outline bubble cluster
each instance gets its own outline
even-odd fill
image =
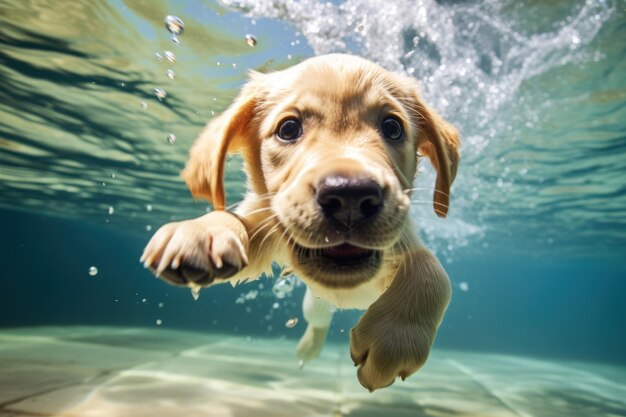
[[[280,279],[274,284],[272,288],[272,292],[277,299],[283,299],[289,295],[293,290],[296,284],[296,279],[294,275],[290,275],[286,277],[281,279]]]
[[[260,291],[256,290],[251,290],[246,293],[242,293],[235,301],[236,304],[242,304],[248,301],[256,299]]]
[[[485,166],[486,154],[497,155],[528,139],[527,130],[538,130],[551,98],[522,87],[536,77],[547,83],[546,75],[556,78],[569,65],[597,60],[586,48],[616,11],[615,3],[603,0],[582,0],[568,9],[566,18],[556,20],[550,29],[525,21],[526,15],[504,12],[499,2],[454,2],[434,0],[400,0],[385,3],[379,0],[346,0],[339,2],[276,0],[221,0],[227,6],[240,11],[252,18],[273,18],[289,23],[307,40],[315,55],[340,52],[361,56],[379,64],[388,70],[410,76],[419,80],[421,95],[426,103],[459,128],[463,139],[463,161],[454,185],[454,203],[445,222],[439,222],[432,209],[432,189],[436,175],[429,163],[415,183],[420,187],[411,206],[411,216],[428,225],[420,231],[426,244],[437,251],[446,252],[445,244],[454,240],[456,249],[486,236],[486,218],[509,221],[512,210],[527,210],[527,189],[530,185],[516,184],[513,175],[497,172],[497,167]],[[499,166],[528,162],[505,160]],[[483,178],[494,178],[492,185],[485,183]],[[531,166],[534,174],[540,162]],[[529,183],[525,170],[518,175],[526,175],[524,182]],[[493,194],[485,190],[497,189]]]

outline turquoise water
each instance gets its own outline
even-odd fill
[[[151,277],[137,261],[143,247],[156,229],[165,222],[202,215],[209,207],[193,200],[179,176],[190,146],[202,126],[231,102],[250,69],[265,71],[287,67],[315,54],[346,52],[357,54],[420,80],[424,99],[461,130],[463,158],[453,190],[450,216],[444,221],[433,216],[430,203],[416,203],[411,213],[423,239],[445,265],[453,284],[453,299],[436,341],[435,352],[451,350],[483,355],[511,355],[545,362],[576,361],[580,369],[597,365],[613,371],[602,375],[624,389],[624,379],[606,375],[626,375],[626,302],[626,3],[622,1],[384,1],[380,0],[314,1],[38,1],[6,1],[0,4],[0,248],[4,289],[0,294],[0,327],[8,332],[57,325],[71,333],[72,325],[145,328],[159,345],[158,335],[177,330],[240,337],[244,343],[281,339],[294,343],[304,330],[299,304],[305,287],[298,286],[284,298],[276,298],[269,278],[235,288],[226,285],[205,290],[195,302],[187,290],[171,287]],[[626,403],[599,396],[594,401],[561,381],[542,399],[580,405],[578,415],[626,415]],[[335,317],[329,338],[346,352],[347,335],[361,313],[343,310]],[[239,201],[246,190],[240,157],[228,161],[227,192],[230,204]],[[415,184],[421,188],[415,200],[429,201],[435,177],[426,163]],[[175,45],[162,22],[169,13],[183,18],[185,30]],[[573,415],[577,413],[529,411],[509,404],[517,415]],[[253,48],[246,43],[246,34],[254,34],[258,43]],[[168,92],[163,101],[155,96],[155,87]],[[299,318],[296,327],[285,327],[286,320]],[[415,415],[438,415],[422,408]],[[1,407],[15,400],[2,397]],[[541,376],[551,377],[552,367]]]

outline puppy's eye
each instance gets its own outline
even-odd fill
[[[394,141],[400,140],[403,136],[403,131],[402,124],[394,117],[387,117],[382,121],[381,128],[382,132],[387,139]]]
[[[302,136],[303,132],[302,126],[300,122],[296,119],[287,119],[281,123],[278,129],[277,134],[279,138],[285,141],[293,141],[297,139]]]

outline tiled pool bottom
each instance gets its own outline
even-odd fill
[[[161,328],[146,329],[96,327],[42,327],[0,330],[0,416],[129,417],[215,417],[284,416],[294,417],[323,416],[395,417],[412,416],[535,416],[539,417],[562,416],[626,416],[626,369],[604,365],[568,362],[559,363],[520,357],[452,351],[435,351],[424,369],[404,382],[398,381],[391,387],[370,394],[358,384],[346,345],[328,344],[320,359],[299,370],[294,352],[295,342],[287,340],[257,339],[250,341],[240,337],[172,331]]]

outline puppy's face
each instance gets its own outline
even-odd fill
[[[371,278],[380,267],[384,251],[396,243],[405,227],[410,200],[406,191],[411,187],[416,165],[416,128],[404,104],[409,98],[393,76],[368,63],[357,61],[337,65],[327,62],[310,65],[288,78],[283,78],[283,88],[269,94],[262,108],[267,115],[261,125],[263,171],[269,193],[275,194],[270,204],[284,230],[292,249],[292,262],[307,275],[328,286],[350,286]]]
[[[439,191],[446,196],[435,210],[444,215],[447,210],[447,194],[453,173],[450,169],[450,156],[435,119],[419,99],[414,81],[395,75],[364,59],[342,55],[330,55],[309,60],[287,70],[265,75],[255,74],[247,87],[253,97],[247,118],[239,133],[246,145],[242,146],[252,184],[257,194],[265,196],[291,251],[292,264],[307,276],[328,287],[352,287],[372,278],[380,268],[386,253],[398,242],[407,226],[411,187],[415,175],[417,149],[429,155],[441,176],[443,168],[447,189]]]

